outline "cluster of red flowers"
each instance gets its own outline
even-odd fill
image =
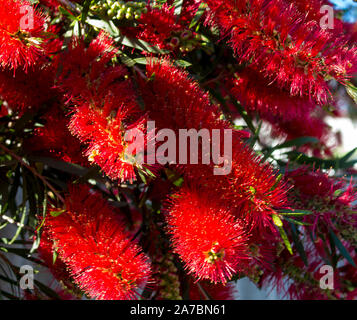
[[[324,248],[323,239],[328,235],[336,240],[335,245],[352,253],[357,244],[356,234],[357,220],[353,186],[331,178],[325,172],[305,167],[286,171],[283,179],[273,167],[246,144],[248,132],[235,129],[226,111],[221,108],[227,99],[235,99],[245,108],[244,115],[256,115],[270,123],[277,135],[284,135],[288,140],[303,136],[311,136],[320,139],[318,149],[326,148],[331,133],[323,119],[326,113],[320,106],[334,103],[328,83],[331,78],[344,85],[357,69],[357,52],[341,23],[336,17],[334,30],[322,30],[318,23],[323,15],[318,11],[325,1],[249,0],[229,0],[183,1],[182,8],[176,9],[173,0],[157,7],[150,3],[134,24],[120,24],[116,27],[127,37],[138,38],[167,51],[165,56],[146,57],[146,70],[140,68],[124,54],[111,36],[94,28],[84,37],[72,36],[69,40],[65,22],[58,27],[47,27],[52,15],[61,20],[58,1],[40,1],[48,16],[24,0],[6,0],[0,8],[0,81],[1,115],[16,118],[29,114],[36,127],[24,140],[26,153],[54,158],[85,167],[98,166],[107,179],[105,184],[69,186],[63,198],[63,204],[51,203],[44,221],[39,253],[54,275],[71,292],[77,288],[95,299],[133,299],[158,287],[158,298],[179,297],[182,292],[177,283],[184,278],[189,280],[190,298],[233,298],[234,289],[229,282],[234,276],[247,275],[261,286],[272,282],[295,298],[330,298],[331,294],[318,287],[318,269],[326,259],[335,258],[335,247]],[[138,130],[148,139],[157,135],[147,131],[147,121],[154,121],[157,129],[170,129],[177,133],[182,129],[208,130],[209,134],[220,132],[219,142],[222,151],[225,130],[232,130],[231,170],[226,175],[215,175],[213,169],[220,167],[212,161],[206,164],[179,164],[178,160],[165,166],[157,162],[149,166],[138,161],[136,155],[143,154],[147,160],[151,155],[146,145],[131,151],[132,138],[125,136],[132,129]],[[235,54],[230,61],[237,64],[222,72],[228,85],[223,91],[229,96],[214,100],[200,85],[199,80],[206,81],[202,71],[198,71],[195,80],[188,72],[177,66],[175,58],[200,47],[197,35],[199,28],[190,28],[191,20],[200,19],[206,21],[199,27],[211,30],[218,44],[227,39]],[[335,269],[337,290],[333,297],[344,298],[353,296],[344,280],[347,273],[356,280],[356,272],[348,263]],[[293,209],[310,211],[299,222],[303,227],[299,233],[293,223],[284,217],[284,213]],[[96,188],[127,201],[127,211],[118,211]],[[121,193],[121,186],[135,183],[140,196],[139,215],[127,189]],[[27,24],[23,27],[23,8],[30,8]],[[206,60],[207,51],[202,50],[196,56]],[[149,202],[151,213],[141,210]],[[356,254],[350,253],[349,258],[356,261]],[[286,233],[291,222],[294,229]],[[341,243],[336,234],[345,238]],[[221,39],[216,39],[218,27]],[[304,239],[305,249],[298,238]],[[187,272],[183,276],[178,267]],[[286,248],[286,242],[295,244]]]
[[[53,244],[53,249],[59,254],[60,263],[65,264],[74,280],[80,288],[94,298],[103,299],[128,299],[136,297],[140,288],[148,281],[150,274],[148,260],[136,244],[131,242],[121,220],[120,212],[115,212],[99,194],[90,192],[89,188],[85,186],[73,187],[65,201],[65,210],[58,208],[51,209],[46,219],[45,227]]]
[[[356,71],[356,48],[350,44],[351,35],[344,32],[342,22],[334,17],[329,17],[334,27],[330,29],[322,28],[320,24],[323,16],[319,9],[327,2],[321,0],[307,1],[267,1],[263,0],[231,1],[214,1],[206,1],[212,10],[213,20],[220,28],[224,36],[228,38],[239,62],[248,66],[242,72],[236,72],[233,89],[233,95],[251,112],[257,112],[261,118],[272,124],[276,132],[290,140],[300,136],[312,136],[320,139],[320,147],[329,153],[328,139],[330,135],[328,126],[321,120],[325,113],[317,106],[334,105],[334,101],[329,88],[328,82],[333,79],[344,84]]]

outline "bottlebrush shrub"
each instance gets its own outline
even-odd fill
[[[333,29],[325,29],[320,22],[327,16],[319,9],[330,2],[319,0],[202,0],[164,1],[84,0],[73,1],[41,0],[35,5],[25,0],[3,0],[0,9],[0,232],[1,296],[11,299],[235,299],[239,294],[235,282],[246,276],[259,288],[274,287],[280,294],[293,299],[355,299],[357,295],[357,220],[354,149],[340,155],[339,134],[327,124],[328,119],[342,117],[354,119],[357,93],[355,73],[357,64],[355,33],[352,25],[341,20],[343,12],[333,11]],[[34,288],[11,291],[21,266],[14,263],[13,253],[38,270],[35,277],[49,270],[50,278],[35,279]],[[179,136],[183,129],[198,134],[187,139],[186,150],[180,148]],[[175,137],[174,145],[168,145],[169,138],[161,139],[159,133],[166,129]],[[169,147],[175,151],[175,158],[165,164],[152,154],[168,158]],[[180,163],[180,154],[185,150],[189,156],[188,163]],[[332,270],[326,283],[323,271],[327,264]],[[136,132],[145,141],[133,148],[139,136],[127,132]],[[197,163],[190,162],[197,146]],[[226,142],[224,132],[232,133],[232,139]],[[219,155],[225,162],[214,161]],[[218,171],[229,164],[226,172]],[[148,128],[155,122],[155,131]]]

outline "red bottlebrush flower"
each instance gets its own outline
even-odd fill
[[[232,129],[232,138],[235,140],[246,136],[245,132],[233,129],[229,122],[223,119],[222,113],[218,107],[210,102],[208,94],[202,91],[197,82],[189,78],[188,73],[174,66],[167,60],[162,61],[152,61],[147,64],[147,81],[143,79],[139,82],[141,96],[145,105],[145,109],[148,113],[148,118],[155,121],[155,125],[158,130],[165,128],[173,130],[178,134],[180,129],[194,129],[198,131],[202,129],[208,130],[209,134],[212,135],[213,130],[220,130],[220,137],[223,142],[223,129]],[[190,165],[181,166],[181,170],[186,170]],[[176,159],[176,163],[179,163],[179,159]],[[197,161],[201,164],[201,158]],[[176,156],[180,153],[176,151]],[[188,149],[188,155],[191,155]],[[160,108],[156,108],[159,104]]]
[[[298,190],[300,194],[304,197],[311,199],[315,197],[326,198],[326,197],[331,198],[336,190],[341,186],[336,186],[334,181],[325,173],[320,170],[311,170],[311,168],[305,167],[300,168],[286,173],[286,177],[293,182],[294,189]]]
[[[345,264],[339,268],[338,273],[339,271],[340,278],[345,279],[346,279],[355,286],[357,285],[357,268],[350,264],[351,263],[347,263]],[[346,298],[348,300],[355,300],[357,296],[357,289],[356,289],[351,292],[351,291],[347,293]],[[357,264],[357,257],[355,254],[353,258],[355,264]]]
[[[149,116],[155,123],[158,128],[168,128],[175,130],[186,128],[193,128],[198,130],[202,128],[211,129],[218,129],[231,128],[228,122],[220,118],[222,114],[218,107],[210,102],[208,94],[203,92],[198,83],[189,78],[188,72],[176,67],[166,60],[158,61],[152,61],[147,64],[147,77],[150,81],[142,80],[140,83],[141,95],[145,104],[145,110],[149,112]],[[156,108],[159,104],[160,108]]]
[[[52,9],[58,9],[58,8],[61,4],[62,3],[58,0],[39,0],[40,3]],[[83,0],[73,0],[70,2],[75,2],[79,3]]]
[[[47,229],[42,232],[40,243],[38,250],[39,255],[56,279],[63,285],[70,290],[74,289],[74,285],[71,280],[71,276],[67,269],[66,265],[58,256],[54,262],[53,254],[56,249],[49,235]]]
[[[229,177],[231,185],[231,191],[224,196],[228,200],[232,201],[232,205],[236,207],[236,215],[251,225],[258,232],[268,228],[274,233],[276,229],[272,222],[272,216],[278,208],[286,208],[288,204],[287,199],[287,187],[284,181],[281,181],[277,174],[269,164],[263,162],[261,158],[257,156],[243,144],[236,144],[233,149],[232,172]]]
[[[168,210],[167,222],[170,234],[172,235],[174,250],[181,258],[184,262],[187,270],[200,280],[207,279],[215,283],[221,282],[224,283],[236,273],[243,270],[248,258],[246,254],[246,244],[248,236],[239,222],[235,220],[228,210],[217,206],[212,201],[212,196],[198,194],[196,190],[184,188],[171,197],[171,204]]]
[[[144,133],[144,119],[141,115],[140,109],[136,101],[136,95],[132,84],[128,77],[128,71],[123,66],[113,67],[107,65],[115,53],[112,39],[102,32],[86,49],[82,42],[72,44],[67,61],[60,76],[59,87],[66,92],[75,105],[72,114],[69,126],[71,133],[79,138],[81,142],[88,145],[86,154],[91,162],[97,163],[112,180],[128,181],[132,182],[136,179],[135,168],[141,168],[141,163],[134,157],[144,150],[137,149],[133,155],[128,152],[130,141],[125,141],[125,132],[131,129],[137,129]],[[63,55],[67,58],[67,52]]]
[[[84,143],[89,144],[86,153],[89,161],[98,164],[107,176],[114,180],[118,180],[122,182],[127,181],[133,182],[136,178],[135,169],[137,168],[141,169],[142,164],[135,156],[145,151],[138,148],[132,152],[128,151],[132,141],[124,141],[124,135],[126,130],[135,129],[144,133],[143,121],[137,121],[130,125],[126,125],[125,118],[130,117],[130,114],[123,105],[118,108],[116,116],[112,118],[105,112],[106,104],[104,110],[92,107],[87,104],[78,107],[71,119],[69,127],[72,133],[80,139]],[[113,99],[111,103],[106,101],[107,105],[116,101]]]
[[[45,19],[43,15],[34,9],[31,2],[24,0],[10,0],[8,1],[3,1],[0,10],[0,66],[4,68],[14,69],[14,70],[21,66],[26,70],[30,66],[34,65],[39,58],[43,56],[44,52],[44,49],[42,45],[44,40],[43,37]]]
[[[308,264],[307,266],[293,247],[294,254],[292,255],[286,250],[279,249],[279,246],[275,246],[275,259],[272,265],[274,268],[264,269],[260,269],[261,272],[258,283],[259,288],[270,285],[275,288],[280,295],[292,299],[314,300],[315,299],[327,299],[328,295],[335,296],[336,292],[329,290],[323,290],[320,286],[320,278],[319,269],[322,264],[322,260],[319,256],[315,257],[314,252],[305,247]]]
[[[272,215],[275,214],[277,209],[287,208],[289,205],[287,197],[288,188],[285,182],[275,173],[273,169],[268,163],[264,163],[256,154],[240,141],[233,142],[232,163],[232,170],[228,175],[217,176],[212,173],[211,168],[202,166],[196,167],[192,165],[185,169],[185,174],[190,181],[196,181],[200,186],[202,195],[208,192],[215,192],[215,201],[224,208],[228,202],[232,214],[244,222],[251,231],[253,238],[263,232],[265,233],[269,230],[270,237],[275,237],[277,231],[272,219]]]
[[[214,284],[207,281],[203,281],[195,282],[195,284],[192,280],[190,284],[189,297],[190,300],[234,300],[236,293],[236,288],[235,284],[231,283],[223,284]]]
[[[80,150],[84,151],[82,146],[80,144],[79,140],[72,136],[68,128],[68,123],[69,121],[60,110],[56,110],[57,106],[52,110],[45,114],[45,126],[34,129],[34,134],[24,145],[27,150],[32,153],[50,156],[64,161],[78,164],[84,166],[88,166],[88,162]]]
[[[288,120],[285,120],[280,117],[277,117],[266,115],[265,118],[272,126],[272,136],[279,137],[284,137],[287,141],[306,136],[314,137],[320,140],[314,144],[307,144],[299,149],[305,152],[311,151],[316,156],[320,156],[324,154],[331,155],[333,148],[337,146],[339,143],[337,136],[331,131],[331,127],[323,121],[325,116],[323,112],[321,115],[311,115],[307,113],[303,116]]]
[[[41,66],[37,66],[29,69],[26,74],[24,70],[17,70],[15,76],[11,70],[0,70],[0,95],[1,99],[7,102],[8,109],[21,115],[27,111],[34,111],[38,109],[46,103],[51,104],[54,100],[58,99],[56,91],[52,87],[54,83],[55,70],[50,66],[45,65]]]
[[[324,113],[322,109],[316,110],[316,106],[314,102],[305,97],[291,96],[289,92],[277,87],[276,84],[269,83],[269,80],[253,69],[246,68],[242,71],[237,73],[234,82],[234,86],[231,91],[236,99],[241,102],[245,109],[252,115],[256,113],[264,120],[271,124],[272,128],[272,136],[284,137],[288,141],[303,136],[317,137],[319,143],[303,145],[300,150],[305,151],[311,150],[317,155],[324,153],[329,154],[334,146],[332,143],[334,137],[329,127],[323,120]],[[337,138],[335,142],[337,145]]]
[[[190,51],[196,46],[200,46],[200,41],[195,32],[190,30],[189,26],[197,11],[201,2],[200,0],[186,1],[182,2],[181,12],[179,15],[175,14],[175,7],[173,3],[175,1],[168,1],[159,8],[149,4],[146,6],[147,11],[141,14],[140,18],[137,20],[138,24],[134,27],[120,27],[121,31],[129,37],[143,40],[162,49],[168,50],[175,54],[179,53],[183,54]]]
[[[46,218],[45,226],[51,238],[54,242],[61,259],[67,266],[74,280],[80,288],[94,298],[108,300],[130,299],[134,298],[139,294],[139,290],[146,284],[150,275],[150,267],[147,259],[136,244],[132,243],[127,237],[124,226],[108,204],[98,193],[92,193],[87,186],[78,186],[71,189],[65,200],[65,208],[63,213],[56,217],[49,214],[62,209],[51,209]]]
[[[234,86],[232,90],[233,94],[250,113],[257,112],[261,118],[269,118],[276,116],[284,120],[292,120],[296,118],[301,118],[312,111],[315,107],[314,103],[308,99],[299,97],[292,97],[290,93],[279,88],[275,84],[271,84],[269,80],[261,75],[261,73],[249,68],[245,68],[242,72],[238,72],[233,82]]]
[[[338,37],[335,33],[331,33],[322,29],[317,21],[312,20],[306,16],[305,12],[300,12],[293,3],[282,0],[274,1],[256,0],[234,1],[219,1],[207,0],[217,23],[225,35],[229,35],[231,44],[237,55],[239,62],[248,63],[257,70],[261,70],[262,74],[272,82],[276,82],[277,86],[286,90],[294,96],[308,96],[314,99],[318,104],[325,104],[332,99],[327,82],[328,78],[333,78],[342,83],[356,71],[356,48],[348,46],[348,41],[345,36]]]
[[[168,41],[172,36],[174,32],[178,32],[184,28],[178,23],[174,13],[174,7],[169,7],[166,3],[159,9],[151,8],[150,4],[147,7],[147,13],[143,13],[138,21],[139,23],[138,27],[133,30],[138,38],[148,42],[157,46],[162,49],[168,49]]]
[[[331,228],[342,233],[353,243],[357,243],[354,239],[354,235],[357,224],[357,215],[355,212],[355,206],[354,202],[357,196],[355,191],[352,185],[347,185],[344,181],[330,177],[325,173],[320,170],[312,170],[307,167],[302,167],[286,174],[286,176],[293,186],[290,192],[289,197],[295,207],[302,208],[313,211],[313,215],[304,216],[304,221],[309,222],[311,226],[310,230],[319,233],[319,232],[326,233]]]
[[[83,40],[77,39],[73,39],[67,51],[64,52],[56,57],[56,69],[61,70],[58,79],[58,87],[63,90],[64,94],[69,98],[75,99],[82,97],[86,99],[93,99],[91,95],[97,96],[98,92],[102,94],[101,99],[107,94],[108,85],[112,85],[110,89],[114,89],[113,83],[117,78],[124,77],[126,73],[123,72],[124,68],[108,68],[107,65],[117,52],[113,41],[106,32],[101,32],[89,45],[87,49]],[[100,79],[101,86],[96,87],[95,82]]]

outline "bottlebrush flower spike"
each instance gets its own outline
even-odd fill
[[[125,133],[131,129],[140,131],[144,134],[145,130],[144,126],[145,120],[141,119],[128,125],[125,120],[130,118],[131,114],[125,107],[125,105],[119,105],[115,116],[113,117],[104,111],[107,105],[118,101],[112,100],[110,96],[111,101],[105,100],[104,110],[88,104],[84,104],[77,107],[76,112],[72,115],[69,126],[72,133],[88,146],[86,153],[89,161],[98,164],[104,172],[109,178],[123,182],[127,181],[132,182],[136,180],[136,176],[135,169],[142,169],[142,164],[136,156],[144,152],[139,145],[136,149],[129,153],[130,144],[135,141],[129,140],[125,141]]]
[[[306,14],[299,11],[293,3],[283,0],[266,1],[264,0],[226,1],[206,0],[213,13],[216,22],[221,29],[224,36],[229,36],[231,44],[237,56],[240,63],[248,63],[257,70],[261,70],[265,77],[287,91],[294,96],[306,96],[311,98],[319,104],[323,105],[332,100],[327,82],[331,77],[343,83],[355,72],[357,65],[357,52],[355,47],[350,47],[346,38],[343,34],[339,37],[322,29],[317,21],[306,18]]]
[[[54,262],[53,256],[54,258],[54,252],[56,249],[46,229],[42,233],[38,250],[39,255],[54,276],[66,289],[74,291],[75,287],[71,279],[70,273],[68,271],[66,265],[58,256]]]
[[[169,41],[168,40],[172,37],[172,33],[177,32],[183,29],[183,28],[176,20],[174,12],[174,7],[170,7],[166,4],[164,4],[161,9],[153,8],[149,5],[147,7],[147,12],[142,14],[138,21],[139,23],[138,27],[131,30],[131,34],[134,35],[133,33],[134,31],[136,37],[143,40],[155,45],[162,49],[169,49],[168,45]]]
[[[325,113],[322,108],[317,108],[316,104],[306,97],[291,96],[290,93],[278,87],[262,76],[260,72],[246,67],[244,70],[235,74],[236,79],[233,80],[232,94],[245,108],[253,117],[257,113],[260,118],[268,122],[272,127],[272,135],[276,137],[281,137],[290,140],[303,136],[315,137],[319,140],[318,144],[307,144],[301,148],[302,152],[311,150],[317,155],[325,153],[330,155],[331,149],[335,146],[332,142],[334,137],[329,126],[323,120]],[[339,143],[335,138],[334,144]]]
[[[209,96],[200,87],[196,81],[190,79],[187,72],[174,66],[169,60],[156,61],[152,60],[147,65],[147,79],[140,78],[139,84],[140,88],[140,93],[145,105],[145,109],[148,113],[148,118],[155,121],[155,125],[158,129],[168,128],[175,131],[178,135],[180,129],[195,129],[198,131],[202,129],[207,130],[211,136],[214,129],[220,131],[220,137],[223,142],[223,129],[231,129],[233,140],[248,136],[245,132],[233,129],[231,125],[228,121],[223,119],[222,113],[218,106],[211,103]],[[179,166],[183,171],[187,170],[190,165]],[[211,160],[210,167],[214,164]],[[179,163],[179,159],[176,159],[176,163]],[[176,156],[180,153],[176,151]],[[200,158],[197,162],[201,163]],[[189,149],[187,154],[190,155]]]
[[[84,149],[81,145],[78,139],[72,136],[68,128],[69,119],[65,117],[64,113],[59,106],[53,106],[53,108],[44,115],[45,122],[44,126],[36,128],[32,137],[28,139],[24,145],[25,149],[35,154],[44,155],[60,159],[64,161],[78,164],[84,166],[88,166],[89,164],[87,160],[83,155]]]
[[[168,209],[167,221],[170,234],[172,235],[174,251],[179,255],[185,264],[185,268],[199,280],[206,279],[216,283],[220,282],[225,283],[236,273],[243,270],[248,258],[246,254],[246,244],[248,236],[239,222],[234,219],[228,209],[216,206],[212,201],[212,196],[200,194],[195,190],[185,187],[171,197],[171,204]]]
[[[25,71],[22,69],[17,70],[15,76],[11,70],[0,70],[0,95],[1,99],[7,102],[8,108],[14,113],[21,115],[28,111],[35,112],[44,104],[51,104],[58,99],[56,90],[52,89],[54,82],[55,70],[49,65],[43,65],[41,66],[37,65]]]
[[[232,81],[234,86],[232,92],[234,96],[251,114],[258,113],[261,118],[270,118],[273,116],[277,116],[281,119],[288,120],[304,117],[308,113],[315,109],[316,104],[307,98],[297,97],[291,96],[289,92],[277,87],[273,82],[273,84],[259,72],[253,69],[245,68],[244,70],[235,74],[235,79]]]
[[[132,153],[128,152],[131,141],[125,141],[125,133],[130,129],[142,131],[144,135],[144,127],[145,119],[136,101],[136,95],[132,83],[128,77],[128,71],[122,66],[110,66],[109,62],[116,52],[111,39],[106,34],[102,33],[86,48],[81,40],[72,44],[66,65],[60,75],[59,86],[68,96],[74,105],[69,125],[70,132],[81,140],[87,147],[86,154],[90,162],[93,162],[100,166],[104,173],[113,180],[126,181],[136,181],[135,169],[141,169],[141,164],[135,156],[144,151],[138,148]],[[63,54],[67,58],[67,53]]]
[[[275,237],[277,231],[272,219],[272,215],[275,214],[278,208],[287,208],[289,204],[287,197],[288,185],[274,171],[270,164],[266,163],[242,142],[238,140],[233,142],[232,163],[232,171],[227,175],[218,176],[213,174],[211,168],[203,165],[199,166],[195,165],[191,165],[185,168],[185,176],[190,181],[194,181],[200,186],[199,193],[203,195],[207,193],[214,192],[214,198],[217,205],[226,208],[228,202],[229,204],[230,212],[237,218],[244,221],[247,227],[254,236],[264,233],[271,237]]]
[[[339,144],[338,136],[333,132],[331,127],[324,121],[325,112],[315,114],[309,114],[307,113],[301,117],[298,117],[293,119],[287,120],[267,114],[265,118],[272,126],[272,137],[282,137],[286,139],[286,141],[301,137],[308,136],[317,138],[319,141],[314,144],[307,144],[300,148],[301,151],[306,152],[311,151],[315,156],[328,155],[332,155],[333,148]]]
[[[187,72],[174,66],[170,61],[166,60],[157,61],[151,60],[147,65],[146,74],[148,81],[141,79],[140,83],[141,95],[145,104],[145,110],[149,112],[149,117],[156,122],[157,128],[168,128],[175,130],[186,128],[193,128],[198,130],[202,128],[211,129],[222,129],[231,127],[228,122],[221,119],[222,113],[217,106],[212,104],[207,93],[203,92],[197,82],[190,79]],[[160,108],[156,108],[159,104]]]
[[[281,179],[270,165],[257,156],[245,145],[236,143],[233,149],[232,166],[232,173],[228,177],[230,185],[224,197],[227,200],[231,201],[232,205],[235,209],[235,215],[244,220],[253,228],[252,233],[261,232],[267,228],[271,230],[272,236],[276,229],[272,221],[272,215],[276,213],[276,209],[287,207],[287,192],[288,188],[285,182]]]
[[[108,85],[115,81],[115,77],[124,77],[122,66],[114,70],[108,67],[108,63],[114,56],[117,52],[112,38],[105,32],[100,32],[98,36],[86,47],[84,41],[77,38],[73,38],[67,51],[63,52],[55,58],[56,69],[61,71],[58,77],[58,86],[68,98],[77,98],[81,96],[87,99],[91,98],[92,94],[91,90],[95,89],[103,94],[108,94],[104,92],[103,84]],[[109,75],[103,82],[105,73],[109,73],[109,71],[116,71],[114,75]],[[96,89],[94,82],[100,79],[102,86]]]
[[[50,215],[63,209],[51,209],[46,218],[45,227],[55,244],[60,258],[67,266],[74,280],[80,288],[93,298],[107,300],[135,299],[150,277],[150,268],[148,260],[136,244],[132,243],[127,237],[123,223],[104,199],[97,193],[91,192],[88,187],[82,185],[71,188],[65,200],[65,211],[58,216]]]
[[[313,211],[313,215],[304,216],[304,221],[311,223],[310,231],[328,233],[328,228],[332,228],[340,232],[353,243],[357,244],[357,239],[355,229],[357,225],[357,218],[355,201],[357,197],[357,193],[351,184],[347,185],[344,181],[330,177],[321,170],[312,170],[307,167],[303,167],[287,172],[286,176],[293,185],[289,195],[290,200],[296,208],[302,208]]]
[[[13,69],[15,70],[19,67],[23,67],[23,69],[27,70],[29,66],[34,65],[38,59],[44,55],[44,49],[42,45],[44,40],[43,36],[45,29],[44,27],[45,19],[44,15],[35,10],[31,2],[24,0],[10,0],[6,1],[2,1],[0,9],[0,66],[3,68]]]

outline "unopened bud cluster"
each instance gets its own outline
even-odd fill
[[[120,0],[121,1],[105,0],[99,1],[92,1],[91,5],[90,10],[97,13],[102,16],[104,16],[110,19],[123,20],[136,20],[140,18],[142,13],[147,13],[146,3],[140,1],[136,2],[132,1],[125,2]]]
[[[202,46],[202,42],[203,40],[200,34],[196,34],[192,32],[189,30],[184,30],[180,32],[173,34],[173,35],[170,39],[168,45],[170,49],[174,50],[178,49],[181,53],[189,52],[200,46]]]

